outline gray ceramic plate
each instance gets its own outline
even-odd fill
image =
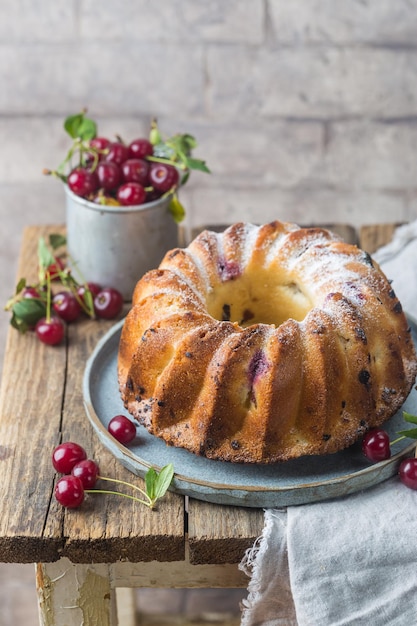
[[[127,415],[119,395],[116,370],[118,347],[123,320],[111,329],[97,345],[86,366],[83,389],[86,413],[102,442],[124,466],[134,473],[143,477],[151,465],[157,470],[169,463],[174,463],[175,476],[172,485],[172,491],[213,503],[265,508],[304,504],[347,495],[375,485],[395,475],[400,459],[412,453],[416,443],[406,438],[394,446],[393,455],[389,460],[371,465],[361,453],[360,445],[356,444],[346,450],[332,455],[308,457],[274,465],[256,465],[234,464],[210,460],[195,455],[185,450],[168,446],[161,440],[149,434],[145,428],[138,426],[136,439],[127,447],[118,443],[107,431],[108,422],[114,415],[123,413]],[[403,421],[402,410],[417,414],[417,391],[413,389],[402,409],[384,426],[393,441],[398,431],[412,426]],[[417,325],[411,322],[414,343],[417,339]]]

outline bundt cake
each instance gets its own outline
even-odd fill
[[[417,364],[410,328],[390,282],[367,253],[321,228],[302,228],[290,223],[275,222],[260,226],[239,222],[221,233],[204,231],[186,248],[169,251],[158,268],[145,274],[135,287],[131,308],[123,325],[118,356],[119,387],[126,409],[151,432],[171,445],[217,460],[251,463],[269,463],[310,455],[333,453],[350,445],[369,428],[379,426],[400,408],[414,384]]]

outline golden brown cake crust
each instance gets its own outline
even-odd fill
[[[168,251],[159,268],[147,273],[136,285],[131,309],[125,321],[120,341],[118,365],[120,392],[126,407],[151,433],[171,444],[212,459],[251,463],[270,463],[308,455],[333,453],[350,445],[368,429],[382,424],[402,406],[416,378],[417,362],[409,325],[389,281],[369,255],[330,232],[319,228],[302,228],[290,223],[273,222],[259,227],[244,223],[235,224],[222,233],[204,231],[187,248]]]

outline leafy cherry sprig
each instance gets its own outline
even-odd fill
[[[52,281],[61,285],[73,294],[80,306],[81,310],[91,318],[95,318],[93,296],[87,284],[83,281],[79,282],[74,277],[69,267],[64,264],[62,260],[63,254],[58,251],[66,245],[66,237],[60,234],[51,233],[47,242],[44,237],[39,237],[37,250],[38,266],[38,282],[30,285],[24,276],[18,282],[14,294],[6,303],[4,310],[12,312],[10,324],[21,333],[25,333],[28,329],[33,328],[42,317],[51,319]],[[83,289],[83,297],[79,296],[79,289],[82,285]]]
[[[417,428],[410,428],[412,429],[398,431],[398,437],[394,440],[390,441],[389,435],[384,429],[376,427],[369,430],[364,436],[362,440],[362,451],[367,458],[371,461],[376,462],[387,460],[391,457],[391,447],[406,438],[417,439]],[[417,425],[417,416],[411,414],[403,410],[403,417],[405,421]]]
[[[398,435],[401,435],[397,439],[390,443],[392,445],[407,437],[417,440],[417,427],[406,430],[398,431]],[[417,416],[409,413],[403,410],[403,417],[406,422],[411,423],[417,425]]]
[[[63,475],[57,482],[55,489],[55,496],[58,502],[67,508],[76,508],[82,504],[85,494],[106,494],[122,496],[140,503],[154,510],[157,501],[165,495],[174,477],[174,468],[170,462],[158,472],[152,467],[145,474],[145,490],[137,485],[121,480],[100,475],[99,467],[95,461],[87,458],[86,450],[77,443],[69,441],[59,444],[52,453],[52,463],[55,470]],[[114,490],[94,488],[98,480],[125,486],[140,493],[141,497]]]
[[[161,469],[159,473],[152,467],[145,473],[145,491],[135,484],[124,481],[118,479],[110,478],[98,475],[96,479],[124,485],[138,491],[143,495],[146,500],[117,491],[97,489],[85,490],[85,493],[97,493],[119,495],[126,497],[139,502],[147,506],[152,510],[155,508],[156,502],[164,496],[172,481],[174,474],[174,469],[172,464],[168,464]]]

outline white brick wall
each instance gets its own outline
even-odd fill
[[[361,223],[413,219],[417,214],[417,0],[157,0],[17,0],[10,2],[0,2],[0,215],[2,222],[0,241],[0,296],[3,302],[14,285],[16,254],[23,224],[63,221],[63,197],[59,182],[42,177],[42,167],[56,167],[69,145],[61,125],[64,117],[87,106],[103,134],[120,134],[128,139],[145,134],[154,115],[166,133],[190,131],[200,141],[196,155],[206,158],[213,175],[194,174],[182,194],[190,225],[218,221],[286,219],[302,222],[336,221]]]

